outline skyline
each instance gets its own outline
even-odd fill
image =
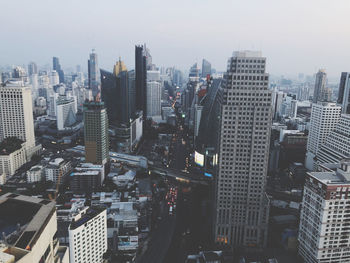
[[[99,56],[99,67],[110,71],[120,55],[128,68],[134,68],[134,45],[146,43],[151,50],[154,62],[158,65],[173,66],[186,71],[196,62],[201,64],[202,57],[206,59],[219,71],[225,71],[227,60],[234,50],[261,50],[264,56],[270,58],[266,69],[270,74],[290,76],[300,73],[313,74],[321,68],[325,68],[329,78],[339,78],[341,72],[350,70],[347,63],[350,59],[350,54],[345,52],[350,44],[350,36],[340,29],[350,21],[345,12],[350,8],[350,2],[343,0],[338,1],[336,6],[329,1],[290,1],[281,3],[275,0],[269,0],[262,3],[256,0],[247,2],[222,0],[219,4],[209,1],[178,1],[176,5],[165,5],[163,1],[155,0],[144,2],[123,2],[105,1],[102,5],[91,1],[58,2],[38,0],[34,10],[30,2],[22,0],[15,3],[7,2],[2,5],[3,14],[0,18],[0,23],[8,25],[2,31],[4,37],[0,46],[0,65],[21,65],[34,61],[39,65],[51,64],[52,56],[58,56],[64,68],[80,65],[87,71],[87,61],[90,51],[94,48]]]

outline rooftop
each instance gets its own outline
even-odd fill
[[[6,239],[6,243],[11,247],[15,247],[22,250],[21,256],[25,255],[28,250],[30,251],[40,236],[43,230],[51,218],[55,211],[55,203],[50,201],[29,196],[26,196],[8,193],[0,197],[0,232],[5,233],[5,237],[2,236],[1,239]],[[17,259],[20,255],[15,255]],[[9,252],[5,252],[10,254]]]
[[[80,217],[75,217],[79,219],[77,220],[73,220],[70,225],[70,230],[73,230],[81,226],[86,223],[105,210],[105,208],[100,206],[92,206],[80,213]]]

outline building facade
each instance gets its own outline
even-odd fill
[[[84,130],[85,150],[85,154],[86,162],[97,164],[106,164],[109,158],[109,142],[108,125],[108,121],[107,112],[103,102],[85,102],[84,105]]]
[[[349,217],[350,199],[350,164],[349,160],[343,160],[336,166],[336,170],[326,168],[320,172],[312,172],[308,173],[305,181],[302,205],[300,216],[299,233],[298,239],[299,243],[299,253],[306,263],[311,263],[350,262],[350,231],[349,227],[350,221]]]
[[[66,128],[71,126],[76,123],[76,101],[72,98],[61,98],[57,100],[56,104],[57,110],[56,108],[57,114],[56,119],[57,129],[59,130],[63,130]]]
[[[320,148],[324,143],[326,139],[329,134],[335,127],[338,122],[340,117],[341,107],[334,103],[322,102],[317,103],[313,103],[312,106],[310,124],[310,128],[308,137],[306,158],[305,167],[309,170],[315,170],[315,158]]]
[[[223,85],[223,98],[221,108],[221,116],[219,162],[218,173],[216,181],[216,195],[215,242],[236,247],[252,247],[259,248],[266,247],[269,210],[269,201],[265,192],[266,178],[268,166],[270,135],[272,116],[272,93],[269,87],[269,75],[265,72],[266,58],[262,57],[260,52],[248,51],[234,52],[232,57],[228,59],[227,71],[224,76]]]
[[[155,81],[150,81],[152,82],[147,82],[147,117],[160,117],[161,115],[161,85],[160,83]]]
[[[342,113],[350,114],[350,73],[348,72],[342,72],[340,81],[338,97],[337,103],[342,106]]]
[[[89,89],[93,90],[92,91],[92,95],[95,96],[100,92],[100,80],[98,64],[98,57],[94,50],[92,50],[91,54],[90,52],[90,57],[88,61],[88,81]]]
[[[72,221],[69,227],[69,242],[70,258],[71,262],[77,263],[94,262],[103,262],[103,255],[107,249],[107,214],[105,208],[95,207],[86,207],[80,211],[74,216]]]

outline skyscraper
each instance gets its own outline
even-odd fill
[[[315,85],[314,89],[313,102],[316,103],[319,101],[327,101],[327,90],[326,86],[327,82],[327,77],[326,73],[324,69],[320,69],[316,75]]]
[[[104,102],[92,101],[84,103],[84,129],[85,151],[85,156],[86,162],[97,164],[106,164],[109,159],[109,146],[108,123],[107,112],[104,106]]]
[[[202,62],[202,77],[204,78],[208,77],[206,76],[211,74],[211,66],[210,62],[206,61],[208,60],[203,59]]]
[[[136,86],[135,81],[136,83],[135,76],[135,70],[132,70],[128,72],[128,78],[129,78],[128,82],[129,88],[128,87],[129,93],[129,110],[131,117],[136,111],[136,104],[135,106],[136,100]]]
[[[28,76],[30,76],[34,74],[38,74],[38,70],[37,65],[35,62],[30,62],[28,65]]]
[[[94,98],[100,91],[100,86],[99,88],[100,83],[99,76],[98,59],[97,54],[96,54],[94,49],[93,49],[91,54],[90,52],[90,58],[88,61],[88,84],[90,89],[92,90]]]
[[[150,81],[152,82],[147,82],[147,117],[159,117],[160,119],[161,113],[161,85],[159,82],[155,81]]]
[[[53,70],[57,71],[57,72],[59,76],[59,83],[64,83],[64,73],[62,69],[60,64],[59,59],[58,57],[53,57]]]
[[[267,174],[272,113],[271,91],[269,87],[269,75],[265,71],[266,58],[262,57],[260,52],[248,51],[234,52],[232,57],[228,59],[227,71],[224,76],[223,85],[223,98],[221,108],[221,116],[219,162],[218,174],[216,182],[216,196],[215,241],[221,244],[225,244],[236,247],[241,246],[248,247],[266,247],[269,209],[269,201],[265,192],[266,178]]]
[[[350,73],[348,72],[342,72],[340,81],[338,98],[337,103],[341,105],[342,107],[342,113],[345,113],[350,114]]]
[[[25,142],[27,151],[31,149],[35,146],[34,125],[33,116],[32,101],[31,88],[24,85],[22,81],[12,81],[14,82],[9,82],[4,86],[0,86],[0,142],[6,138],[14,136],[20,139]]]
[[[311,112],[310,127],[307,144],[307,151],[306,156],[305,167],[309,170],[314,170],[315,166],[315,158],[317,155],[318,151],[325,141],[330,132],[334,129],[339,120],[341,109],[341,107],[336,105],[336,103],[320,102],[318,103],[313,103],[312,106]]]
[[[146,60],[146,58],[144,55],[143,45],[139,46],[135,46],[135,94],[136,100],[135,107],[136,105],[136,110],[142,110],[143,112],[143,116],[145,117],[147,112],[146,109],[147,105],[146,98],[147,91],[146,93],[147,86],[146,82],[147,82]]]

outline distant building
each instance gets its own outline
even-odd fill
[[[327,82],[327,77],[326,73],[324,69],[320,69],[316,75],[315,85],[314,89],[313,102],[316,103],[320,101],[329,101],[328,99],[327,86],[326,88]]]
[[[84,105],[84,132],[85,150],[85,154],[86,162],[97,164],[106,164],[109,158],[109,144],[108,125],[108,121],[107,112],[103,102],[85,102]]]
[[[11,193],[0,196],[0,222],[1,220],[0,231],[3,237],[0,241],[0,262],[9,263],[25,263],[34,262],[57,263],[69,263],[69,251],[67,247],[61,247],[57,238],[57,223],[55,202],[28,196],[19,195]]]
[[[348,72],[342,72],[340,81],[338,97],[337,103],[342,106],[342,113],[350,114],[350,73]]]
[[[38,68],[36,63],[34,62],[30,62],[28,65],[28,75],[30,76],[34,74],[38,74]]]
[[[312,172],[308,173],[305,182],[300,220],[298,242],[299,240],[299,253],[306,263],[337,262],[350,262],[350,255],[348,252],[350,248],[349,218],[350,214],[348,207],[350,206],[350,201],[348,197],[350,192],[350,161],[346,159],[337,164],[332,165],[336,170],[326,168],[320,172]]]
[[[53,70],[57,72],[59,76],[59,83],[64,83],[64,72],[61,67],[59,60],[59,58],[57,57],[53,57]]]
[[[95,97],[100,91],[100,81],[98,63],[98,57],[94,50],[92,50],[91,54],[90,52],[90,57],[88,61],[88,81],[89,89],[93,90],[92,91],[92,95]]]
[[[56,108],[57,114],[56,121],[58,130],[63,130],[68,127],[70,127],[74,124],[75,124],[77,120],[76,117],[76,103],[74,99],[73,98],[67,99],[69,98],[59,98],[56,103],[57,110]]]
[[[135,103],[136,101],[135,106],[136,110],[141,110],[143,113],[145,118],[147,114],[146,106],[147,108],[147,83],[146,85],[147,79],[146,58],[144,54],[144,48],[141,44],[141,46],[135,46]]]
[[[210,62],[206,61],[208,60],[203,59],[202,62],[202,78],[206,78],[208,76],[206,75],[211,75],[211,66]]]
[[[103,262],[103,255],[107,250],[107,214],[105,208],[97,207],[86,207],[75,214],[69,227],[69,242],[70,258],[71,262]]]
[[[153,81],[151,82],[147,82],[147,117],[160,118],[161,114],[161,85],[159,82]]]
[[[320,148],[324,143],[326,139],[329,134],[335,127],[338,122],[340,117],[341,107],[336,105],[336,103],[322,102],[317,103],[313,103],[312,108],[310,123],[310,128],[308,137],[306,158],[305,163],[305,167],[309,170],[315,170],[315,158],[317,155]]]

